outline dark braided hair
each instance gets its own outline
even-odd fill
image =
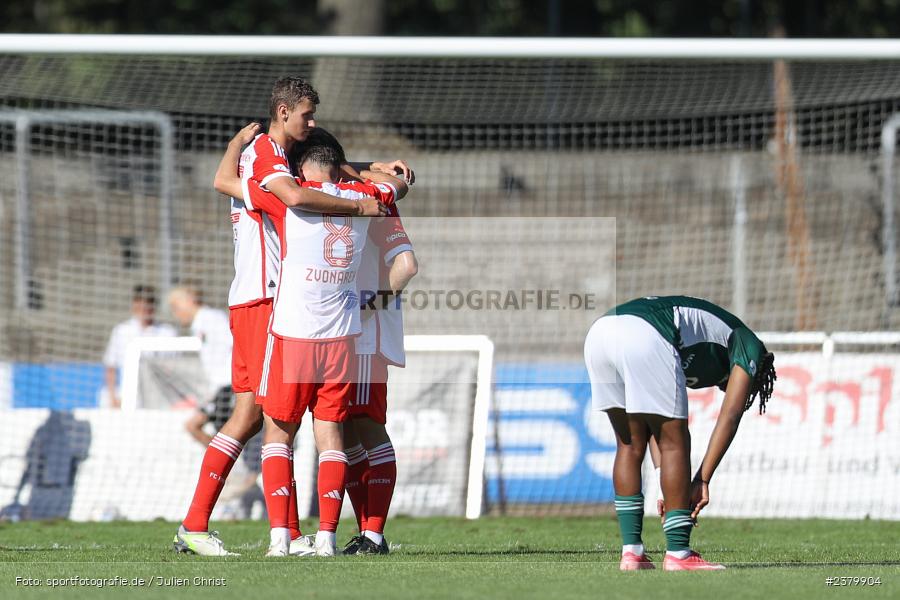
[[[770,352],[766,352],[763,356],[751,385],[751,390],[745,405],[745,411],[751,407],[757,395],[759,396],[759,414],[765,413],[765,407],[773,392],[774,388],[774,383],[777,379],[777,375],[774,366],[774,355]]]

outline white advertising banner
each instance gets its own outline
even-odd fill
[[[16,409],[0,411],[0,518],[12,520],[62,517],[78,521],[123,519],[132,520],[164,519],[177,521],[184,517],[196,485],[204,448],[185,431],[184,424],[192,411],[152,410],[129,411],[86,409],[67,411],[51,411],[44,409]],[[259,445],[236,462],[212,519],[264,517],[264,503],[258,471]],[[309,481],[313,478],[314,454],[308,423],[301,433],[295,460],[297,481]],[[309,485],[298,489],[300,504],[308,515],[311,498]]]
[[[735,440],[711,482],[711,502],[703,516],[802,518],[806,517],[900,519],[900,354],[782,353],[776,355],[778,380],[766,414],[760,416],[755,406],[745,414]],[[183,428],[191,410],[96,410],[0,409],[0,519],[69,518],[74,520],[155,519],[179,520],[184,516],[196,483],[204,449]],[[437,364],[425,363],[403,371],[392,370],[392,411],[387,422],[397,449],[400,474],[393,512],[412,515],[463,514],[472,413],[469,392],[452,385],[422,387],[423,371],[436,371]],[[242,456],[233,471],[213,518],[264,517],[257,467]],[[723,394],[714,388],[690,393],[690,417],[694,469],[699,465],[719,411]],[[587,431],[605,450],[591,450],[576,438],[564,437],[575,452],[573,460],[587,460],[592,468],[608,474],[615,448],[607,420],[584,406]],[[302,514],[311,507],[315,462],[308,419],[304,420],[296,457],[296,476]],[[520,469],[526,476],[542,464],[529,455],[509,455],[506,462],[507,492],[512,494]],[[471,379],[469,363],[449,361],[438,353],[445,381]],[[656,477],[647,477],[647,511],[655,511]],[[499,396],[501,410],[520,410],[522,397]],[[545,410],[575,409],[544,396],[535,396]],[[608,495],[591,492],[591,499],[562,497],[554,502],[606,502]],[[517,444],[517,437],[504,436],[504,446]],[[258,461],[258,446],[244,453]],[[522,427],[535,424],[522,418]],[[542,441],[529,436],[527,444]]]
[[[827,358],[820,353],[781,353],[776,354],[777,383],[765,415],[759,415],[756,404],[744,415],[737,436],[710,484],[710,504],[702,513],[707,516],[756,517],[900,519],[900,354],[839,353]],[[718,415],[723,394],[714,388],[690,392],[690,421],[693,469],[698,468]],[[657,494],[655,478],[650,477],[646,511],[654,511]]]

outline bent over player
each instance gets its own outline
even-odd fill
[[[639,298],[616,307],[593,324],[585,339],[584,356],[591,383],[593,408],[607,413],[618,441],[613,471],[616,511],[623,540],[620,570],[654,569],[642,546],[643,503],[641,467],[651,435],[657,442],[661,457],[661,486],[665,503],[664,530],[667,548],[663,564],[665,570],[718,570],[726,567],[706,561],[689,547],[690,534],[700,510],[709,503],[709,483],[737,431],[742,416],[758,395],[761,414],[772,393],[775,378],[774,359],[759,339],[740,319],[709,301],[683,296]],[[692,482],[690,474],[690,440],[687,423],[688,411],[687,387],[700,388],[717,385],[726,392],[705,456]]]

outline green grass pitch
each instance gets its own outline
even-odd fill
[[[460,519],[392,519],[387,533],[395,549],[389,557],[339,557],[331,559],[264,558],[267,529],[263,522],[217,523],[228,547],[243,554],[238,558],[204,558],[174,554],[170,543],[177,525],[164,522],[136,523],[21,523],[0,525],[0,598],[34,597],[199,598],[265,600],[290,597],[345,600],[356,597],[393,599],[420,598],[486,599],[645,598],[821,598],[861,594],[865,597],[900,597],[900,522],[704,519],[692,535],[695,548],[710,559],[728,564],[730,570],[712,573],[618,572],[618,528],[613,516],[590,518],[485,518],[474,522]],[[48,578],[116,578],[144,578],[146,587],[70,587],[50,589]],[[656,564],[661,562],[664,544],[658,520],[647,517],[644,540]],[[879,577],[881,584],[869,587],[826,587],[826,577]],[[194,585],[194,577],[225,580],[225,586]],[[42,586],[17,585],[16,577],[43,580]],[[187,586],[172,587],[171,578],[187,579]],[[338,537],[345,542],[351,529],[343,525]],[[314,523],[304,523],[309,532]]]

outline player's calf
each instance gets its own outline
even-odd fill
[[[314,433],[319,451],[319,467],[317,485],[319,500],[320,523],[315,542],[317,556],[333,556],[338,553],[336,543],[336,532],[339,521],[345,486],[348,462],[347,457],[343,450],[341,422],[314,419]]]
[[[201,466],[200,474],[193,498],[187,514],[182,524],[187,532],[196,533],[207,532],[210,515],[220,495],[230,471],[243,449],[244,444],[260,431],[262,424],[262,414],[260,408],[255,404],[253,392],[237,393],[237,400],[233,413],[207,447]]]
[[[384,424],[384,402],[377,403],[380,408],[377,414],[378,420],[370,416],[359,416],[352,421],[361,442],[366,449],[367,460],[369,465],[365,478],[366,499],[365,504],[366,512],[362,530],[363,537],[367,538],[378,548],[382,547],[384,530],[396,482],[397,471],[395,452]],[[370,383],[370,389],[377,390],[374,385]]]
[[[347,474],[345,484],[345,491],[351,502],[355,514],[360,535],[355,537],[345,546],[344,554],[353,554],[358,550],[360,537],[365,528],[367,509],[366,505],[368,496],[367,483],[369,464],[367,454],[356,433],[354,420],[350,419],[343,424],[343,442],[344,450],[348,460]]]
[[[214,437],[208,446],[201,464],[200,474],[193,498],[187,514],[182,524],[185,530],[189,532],[199,533],[208,531],[209,518],[233,466],[243,449],[243,443],[219,431]]]
[[[702,570],[720,570],[725,569],[724,565],[709,562],[705,560],[697,553],[690,549],[690,535],[694,522],[689,509],[667,510],[663,527],[667,543],[667,550],[663,565],[664,570],[669,571]]]
[[[270,527],[270,545],[267,556],[286,556],[290,553],[291,531],[289,526],[293,476],[291,459],[293,439],[299,424],[276,420],[266,414],[265,419],[264,444],[262,450],[262,466],[263,484]]]
[[[642,539],[642,529],[644,513],[644,495],[639,493],[634,495],[624,496],[616,494],[615,499],[615,507],[623,543],[620,570],[625,571],[636,570],[653,569],[654,565],[646,555]]]

